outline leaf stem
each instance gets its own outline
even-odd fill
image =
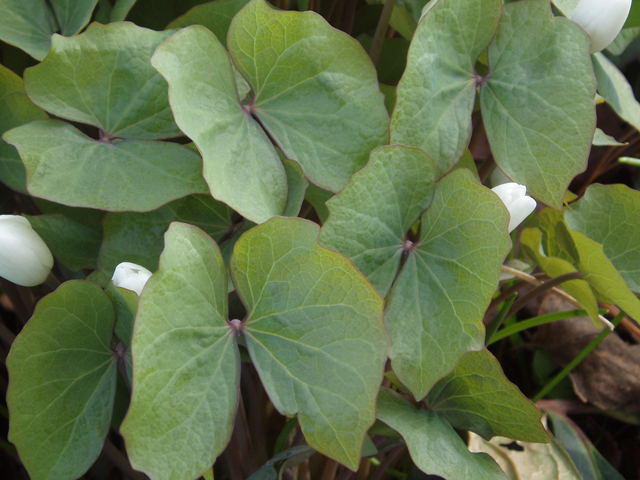
[[[531,318],[513,325],[506,327],[493,335],[493,337],[487,339],[486,345],[488,346],[504,338],[524,330],[550,323],[567,319],[588,315],[585,309],[577,309],[560,312],[556,312]],[[607,309],[601,309],[600,314],[607,313]]]
[[[496,340],[492,341],[492,340],[505,319],[510,309],[518,295],[517,291],[507,298],[502,308],[499,312],[496,317],[491,324],[487,327],[485,341],[485,345],[489,345]]]
[[[369,55],[374,65],[377,66],[383,43],[396,0],[386,0],[374,36]]]
[[[543,398],[561,381],[587,357],[611,332],[613,330],[607,329],[603,329],[577,356],[532,399],[532,402],[535,403]],[[624,310],[619,313],[613,320],[612,323],[614,327],[618,325],[625,316]]]
[[[334,480],[337,470],[339,465],[337,461],[333,460],[334,459],[327,458],[322,475],[321,480]]]
[[[525,281],[530,284],[538,286],[544,283],[533,276],[507,266],[503,264],[502,271],[512,274],[518,278]],[[562,290],[554,286],[551,290],[553,293],[564,299],[579,309],[583,308],[582,304],[570,295]],[[611,322],[601,315],[598,316],[601,323],[611,330],[613,330],[613,326]]]
[[[397,447],[390,451],[380,463],[378,467],[374,471],[371,475],[368,480],[381,480],[385,473],[389,474],[388,469],[398,461],[404,452],[405,448],[405,444]]]

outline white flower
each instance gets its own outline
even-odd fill
[[[632,2],[632,0],[581,0],[574,11],[571,20],[581,26],[592,39],[591,53],[599,52],[605,48],[614,40],[621,30],[629,14]]]
[[[115,270],[112,279],[113,284],[118,287],[133,291],[134,291],[139,297],[148,279],[153,275],[150,271],[139,265],[128,262],[123,262],[118,265]]]
[[[21,216],[9,215],[0,215],[0,276],[16,284],[29,287],[38,285],[44,282],[49,274],[54,262],[51,252],[41,238],[33,229],[27,219]]]
[[[513,231],[530,214],[535,210],[537,204],[533,198],[526,195],[526,186],[511,182],[499,185],[491,190],[498,195],[505,205],[510,213],[509,232]]]

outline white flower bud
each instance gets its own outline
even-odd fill
[[[533,198],[526,195],[526,186],[511,182],[499,185],[491,190],[498,195],[505,205],[510,213],[509,232],[511,232],[531,214],[535,210],[537,203]]]
[[[591,53],[595,53],[604,49],[614,40],[621,30],[629,14],[631,6],[632,0],[581,0],[574,11],[571,20],[580,25],[591,38],[592,42]]]
[[[38,285],[44,282],[49,274],[54,262],[51,252],[39,235],[33,229],[27,219],[21,216],[9,215],[0,215],[0,276],[16,284],[29,287]]]
[[[112,279],[113,284],[118,287],[133,291],[134,291],[139,297],[148,279],[153,275],[150,271],[139,265],[127,262],[123,262],[118,265],[115,270]]]

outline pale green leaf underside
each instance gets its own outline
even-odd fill
[[[337,195],[327,202],[331,215],[322,228],[320,240],[323,245],[348,256],[384,298],[386,296],[397,273],[405,244],[407,232],[433,199],[435,167],[432,159],[421,149],[395,145],[374,149],[366,168],[354,175],[350,183]]]
[[[153,272],[157,269],[159,257],[164,246],[163,236],[171,223],[177,221],[191,224],[201,229],[218,242],[232,227],[231,216],[233,211],[224,204],[216,201],[208,195],[193,195],[169,203],[154,211],[141,213],[124,212],[107,214],[104,220],[104,238],[98,259],[98,267],[110,279],[118,263],[126,261],[141,265]]]
[[[269,139],[257,122],[240,105],[230,61],[224,48],[212,33],[200,26],[191,26],[180,31],[161,44],[152,58],[152,64],[165,78],[169,84],[171,106],[179,126],[194,142],[202,154],[204,163],[204,176],[214,197],[227,204],[246,218],[257,223],[264,222],[273,216],[282,214],[287,200],[287,178],[281,162]]]
[[[540,421],[542,414],[505,376],[499,363],[486,349],[478,352],[471,352],[464,356],[454,371],[436,384],[427,397],[427,402],[430,408],[458,428],[474,431],[487,439],[497,436],[504,436],[517,440],[546,443],[550,438]]]
[[[431,411],[418,410],[406,400],[391,390],[383,387],[378,398],[378,418],[387,425],[400,433],[405,440],[412,459],[416,466],[426,474],[435,475],[448,479],[483,480],[503,480],[507,478],[496,463],[488,455],[478,454],[472,454],[450,424],[436,413]]]
[[[393,341],[390,355],[394,371],[402,383],[407,386],[418,400],[422,399],[437,381],[452,371],[465,353],[482,349],[484,341],[483,315],[497,286],[501,265],[511,246],[507,233],[508,213],[500,199],[486,188],[478,184],[467,169],[456,169],[437,183],[432,204],[422,217],[420,241],[415,245],[392,288],[385,312],[385,320]]]
[[[190,194],[208,192],[207,186],[202,177],[200,157],[189,149],[175,143],[141,140],[128,140],[106,143],[91,139],[69,124],[59,120],[40,120],[15,128],[2,137],[17,148],[27,169],[27,186],[31,195],[69,206],[85,207],[111,211],[150,211],[170,201]]]
[[[439,0],[419,24],[410,47],[406,69],[397,89],[397,100],[391,123],[391,142],[423,148],[434,158],[438,178],[451,169],[462,155],[467,147],[471,133],[471,119],[476,93],[475,62],[492,39],[499,22],[502,6],[501,0]]]
[[[13,128],[35,120],[46,119],[47,115],[39,108],[33,104],[24,91],[22,79],[6,67],[0,65],[0,137],[7,131]],[[4,140],[0,140],[0,180],[11,188],[21,193],[27,193],[26,184],[26,170],[15,147],[7,144]]]
[[[287,203],[284,211],[283,216],[294,217],[298,216],[305,197],[306,190],[309,184],[299,164],[292,160],[283,159],[283,165],[287,176],[288,188],[288,194]]]
[[[509,448],[513,441],[505,437],[494,437],[490,442],[477,435],[470,433],[469,448],[472,452],[483,452],[489,454],[500,466],[510,480],[536,480],[543,479],[566,480],[583,480],[567,453],[554,438],[547,444],[517,442],[517,445],[522,448]]]
[[[59,117],[96,126],[111,136],[124,138],[155,139],[175,137],[181,134],[174,121],[168,102],[166,81],[152,68],[149,62],[151,55],[159,43],[173,32],[156,32],[139,27],[131,23],[119,23],[104,25],[94,23],[83,34],[69,38],[54,34],[51,52],[42,63],[25,71],[25,87],[29,96],[38,106]]]
[[[631,189],[623,185],[606,185],[593,184],[587,190],[584,196],[565,210],[565,219],[572,230],[578,231],[595,241],[603,245],[603,251],[622,276],[631,291],[640,294],[640,192]]]
[[[231,263],[232,279],[248,311],[244,332],[249,352],[265,388],[276,408],[284,415],[297,415],[308,445],[356,471],[359,463],[365,434],[375,419],[375,401],[382,377],[389,341],[382,319],[382,299],[348,259],[317,244],[319,226],[301,219],[276,218],[245,233],[236,243]]]
[[[252,0],[232,21],[228,37],[228,45],[231,57],[254,91],[253,107],[256,115],[287,157],[298,162],[310,181],[324,189],[337,192],[348,182],[351,176],[365,165],[371,150],[388,142],[388,116],[384,104],[384,98],[379,89],[375,70],[368,56],[355,39],[333,28],[320,16],[312,12],[287,12],[274,10],[262,0]]]
[[[38,303],[34,315],[13,343],[7,362],[10,378],[7,401],[11,418],[9,440],[16,446],[21,460],[33,480],[76,480],[91,466],[100,453],[109,428],[116,386],[116,360],[110,347],[114,324],[114,315],[110,300],[97,285],[86,281],[71,281],[65,283]]]
[[[638,130],[640,130],[640,105],[636,99],[632,89],[624,75],[612,62],[601,53],[597,53],[592,56],[594,70],[598,85],[598,92],[620,117],[629,123]]]
[[[146,473],[155,480],[191,480],[200,476],[209,468],[228,443],[232,430],[237,401],[240,359],[233,333],[227,322],[227,273],[218,248],[214,241],[198,228],[183,223],[173,223],[165,235],[165,246],[158,270],[148,282],[140,298],[132,343],[134,373],[131,405],[121,428],[133,467]]]
[[[513,181],[527,186],[528,193],[555,208],[561,208],[566,189],[573,177],[585,169],[595,129],[595,83],[589,55],[590,40],[581,28],[567,19],[553,17],[548,0],[531,0],[506,4],[495,39],[488,49],[490,73],[480,95],[481,110],[488,138],[497,164]]]

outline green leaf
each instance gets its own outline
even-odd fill
[[[224,47],[227,48],[227,34],[233,17],[247,4],[249,0],[216,0],[196,6],[183,15],[177,18],[167,25],[167,29],[177,29],[187,27],[193,25],[201,25],[205,27],[213,33]]]
[[[609,52],[615,56],[619,56],[623,54],[626,49],[640,34],[640,26],[629,28],[623,28],[610,45],[605,49]]]
[[[322,224],[329,218],[329,211],[325,203],[335,195],[333,192],[329,192],[318,187],[311,183],[310,183],[305,193],[305,198],[314,208]]]
[[[37,105],[56,116],[98,127],[112,137],[144,139],[157,139],[174,137],[182,135],[174,122],[167,95],[167,84],[148,62],[157,45],[174,32],[156,32],[139,27],[131,23],[119,23],[104,25],[93,23],[84,33],[70,38],[54,35],[51,52],[42,63],[25,71],[25,87],[29,96]]]
[[[149,280],[140,298],[132,341],[134,372],[131,406],[121,427],[131,465],[156,480],[189,480],[201,476],[213,463],[226,446],[231,435],[238,396],[240,358],[233,331],[227,322],[227,273],[218,248],[213,240],[196,227],[174,222],[165,235],[165,246],[158,271]]]
[[[565,260],[568,262],[573,262],[573,258],[561,245],[556,236],[556,225],[564,220],[563,211],[550,208],[546,208],[534,216],[529,226],[533,228],[538,228],[542,233],[542,244],[545,254],[550,257],[557,257]],[[532,244],[531,248],[535,250],[537,247]],[[535,259],[534,256],[529,258]]]
[[[553,426],[554,435],[559,444],[563,447],[575,465],[583,480],[624,480],[621,474],[617,472],[588,440],[584,434],[565,416],[549,411],[547,415]]]
[[[497,164],[504,173],[515,182],[526,185],[531,195],[555,208],[561,208],[565,192],[571,180],[579,173],[585,170],[595,129],[595,81],[589,56],[590,40],[581,28],[572,22],[561,17],[553,18],[548,0],[506,3],[496,36],[488,50],[490,72],[480,94],[481,110],[488,138]]]
[[[112,10],[111,10],[109,18],[110,22],[117,22],[124,21],[127,16],[129,12],[136,2],[136,0],[116,0]]]
[[[278,480],[285,469],[284,467],[287,463],[289,467],[298,465],[315,453],[317,452],[307,445],[298,445],[300,446],[293,447],[274,456],[250,476],[248,480]],[[283,466],[276,470],[276,465],[280,462],[283,462]]]
[[[397,100],[391,123],[391,142],[423,148],[434,159],[438,178],[450,170],[464,153],[471,135],[471,115],[474,105],[477,83],[474,65],[493,37],[499,21],[502,8],[502,0],[439,0],[419,24],[410,48],[405,73],[397,88]]]
[[[553,3],[558,9],[562,13],[568,18],[572,16],[575,9],[580,0],[552,0]]]
[[[27,170],[27,186],[32,195],[69,206],[85,207],[110,211],[147,211],[155,209],[172,200],[194,193],[206,193],[208,189],[202,177],[200,157],[189,149],[174,143],[140,140],[127,140],[110,143],[91,139],[69,124],[59,120],[39,120],[6,132],[3,138],[18,149]]]
[[[378,399],[378,418],[390,427],[399,432],[406,441],[412,460],[419,469],[428,475],[437,475],[448,479],[487,480],[506,480],[506,477],[497,464],[487,455],[470,453],[460,436],[455,432],[449,423],[433,411],[418,410],[406,400],[391,390],[384,388],[380,391]]]
[[[248,312],[243,331],[251,358],[274,405],[281,414],[289,416],[297,415],[306,440],[311,447],[343,464],[352,470],[357,470],[367,430],[374,423],[376,396],[382,380],[389,340],[382,318],[383,300],[348,259],[317,244],[319,228],[315,223],[300,219],[276,217],[244,234],[236,244],[231,262],[231,273],[236,289]]]
[[[104,239],[98,260],[99,269],[110,279],[117,265],[126,261],[141,265],[153,272],[157,269],[160,255],[164,246],[163,236],[172,222],[179,221],[197,226],[218,242],[232,229],[231,217],[234,212],[228,207],[209,196],[201,195],[193,195],[170,203],[155,211],[144,213],[108,213],[104,221]]]
[[[385,320],[393,341],[390,353],[394,372],[418,400],[423,399],[437,381],[451,372],[466,352],[482,350],[485,336],[482,318],[497,286],[502,263],[512,245],[507,233],[509,215],[499,197],[477,183],[466,169],[459,169],[452,172],[437,183],[433,202],[421,219],[421,239],[413,246],[406,261],[392,288],[385,312]]]
[[[130,290],[114,286],[112,282],[109,282],[104,290],[111,300],[115,311],[116,320],[114,332],[125,348],[125,366],[129,382],[131,382],[133,375],[131,348],[131,342],[133,333],[134,321],[137,309],[139,299],[137,294]],[[124,413],[120,420],[121,422],[124,417]]]
[[[42,60],[47,54],[51,45],[50,37],[57,30],[57,24],[50,14],[48,6],[45,0],[0,0],[0,40],[19,48],[38,60]]]
[[[422,149],[393,145],[374,150],[366,167],[354,175],[350,183],[338,194],[326,203],[331,213],[322,230],[320,240],[323,245],[348,256],[384,298],[387,294],[399,269],[402,254],[409,248],[406,234],[419,217],[429,206],[433,198],[435,169],[433,161]]]
[[[226,203],[243,216],[256,223],[260,223],[284,212],[287,196],[287,181],[284,168],[269,139],[260,126],[240,104],[229,57],[221,44],[211,32],[200,26],[191,26],[180,31],[161,44],[152,58],[152,64],[168,81],[171,94],[171,105],[178,125],[194,142],[202,154],[204,163],[204,176],[214,197]]]
[[[60,29],[61,34],[69,37],[78,33],[87,25],[98,0],[49,0],[50,3],[55,13],[55,18]]]
[[[583,279],[590,284],[598,300],[602,302],[618,305],[630,316],[640,322],[640,300],[630,291],[621,275],[604,253],[602,245],[580,233],[567,229],[579,253],[579,259],[576,259],[578,268],[583,274]]]
[[[7,68],[0,64],[0,138],[6,131],[35,120],[46,119],[47,115],[39,108],[33,104],[24,91],[22,79]],[[14,190],[23,193],[27,193],[26,184],[26,170],[15,147],[7,144],[4,140],[0,140],[0,180]]]
[[[299,213],[305,197],[305,193],[309,183],[305,177],[299,164],[295,161],[284,159],[283,164],[287,176],[288,184],[288,197],[286,206],[284,211],[283,216],[296,217]]]
[[[596,242],[602,244],[604,253],[622,276],[631,291],[640,294],[640,192],[631,189],[624,185],[604,185],[594,184],[589,186],[584,196],[565,210],[565,218],[568,225],[571,229],[580,232]]]
[[[542,239],[542,234],[540,230],[536,228],[525,228],[521,235],[521,245],[526,255],[537,263],[550,278],[554,278],[568,273],[572,273],[578,271],[574,265],[568,261],[564,259],[552,256],[545,256],[540,253],[540,247]],[[599,326],[599,314],[597,302],[593,292],[587,282],[581,278],[562,283],[561,288],[576,299],[587,311],[595,323]]]
[[[598,85],[598,92],[619,116],[633,126],[636,130],[640,130],[640,105],[636,99],[632,89],[625,77],[615,65],[601,53],[595,53],[592,57],[594,71]]]
[[[110,347],[114,324],[114,315],[110,300],[97,285],[86,281],[71,281],[65,283],[38,303],[33,316],[13,343],[7,362],[10,378],[7,401],[11,418],[9,439],[17,448],[22,462],[33,480],[74,480],[82,475],[98,457],[109,429],[116,386],[116,361]]]
[[[274,10],[262,0],[253,0],[237,14],[230,26],[228,38],[229,51],[236,66],[252,87],[254,94],[251,109],[288,158],[298,162],[309,180],[321,188],[336,192],[346,185],[352,175],[365,165],[371,150],[388,142],[388,116],[377,81],[375,70],[368,56],[355,39],[331,27],[322,17],[312,12],[290,12]]]
[[[101,229],[97,230],[84,225],[62,214],[46,214],[35,216],[26,216],[32,227],[45,242],[57,259],[70,270],[75,271],[85,268],[96,268],[97,260],[103,237]]]
[[[540,422],[542,414],[520,391],[516,386],[507,380],[499,363],[487,349],[477,352],[471,352],[464,356],[454,371],[435,385],[426,399],[430,408],[458,428],[472,431],[487,439],[497,436],[504,436],[523,441],[545,443],[549,441],[549,436]]]
[[[486,441],[477,435],[470,433],[469,448],[472,452],[484,452],[489,454],[500,466],[510,480],[534,480],[543,479],[566,480],[583,480],[568,454],[558,443],[554,438],[547,444],[515,442],[511,439],[503,437],[495,437],[490,441]]]
[[[595,146],[624,146],[629,144],[627,143],[622,143],[618,142],[615,138],[606,134],[598,128],[596,128],[592,144]]]

